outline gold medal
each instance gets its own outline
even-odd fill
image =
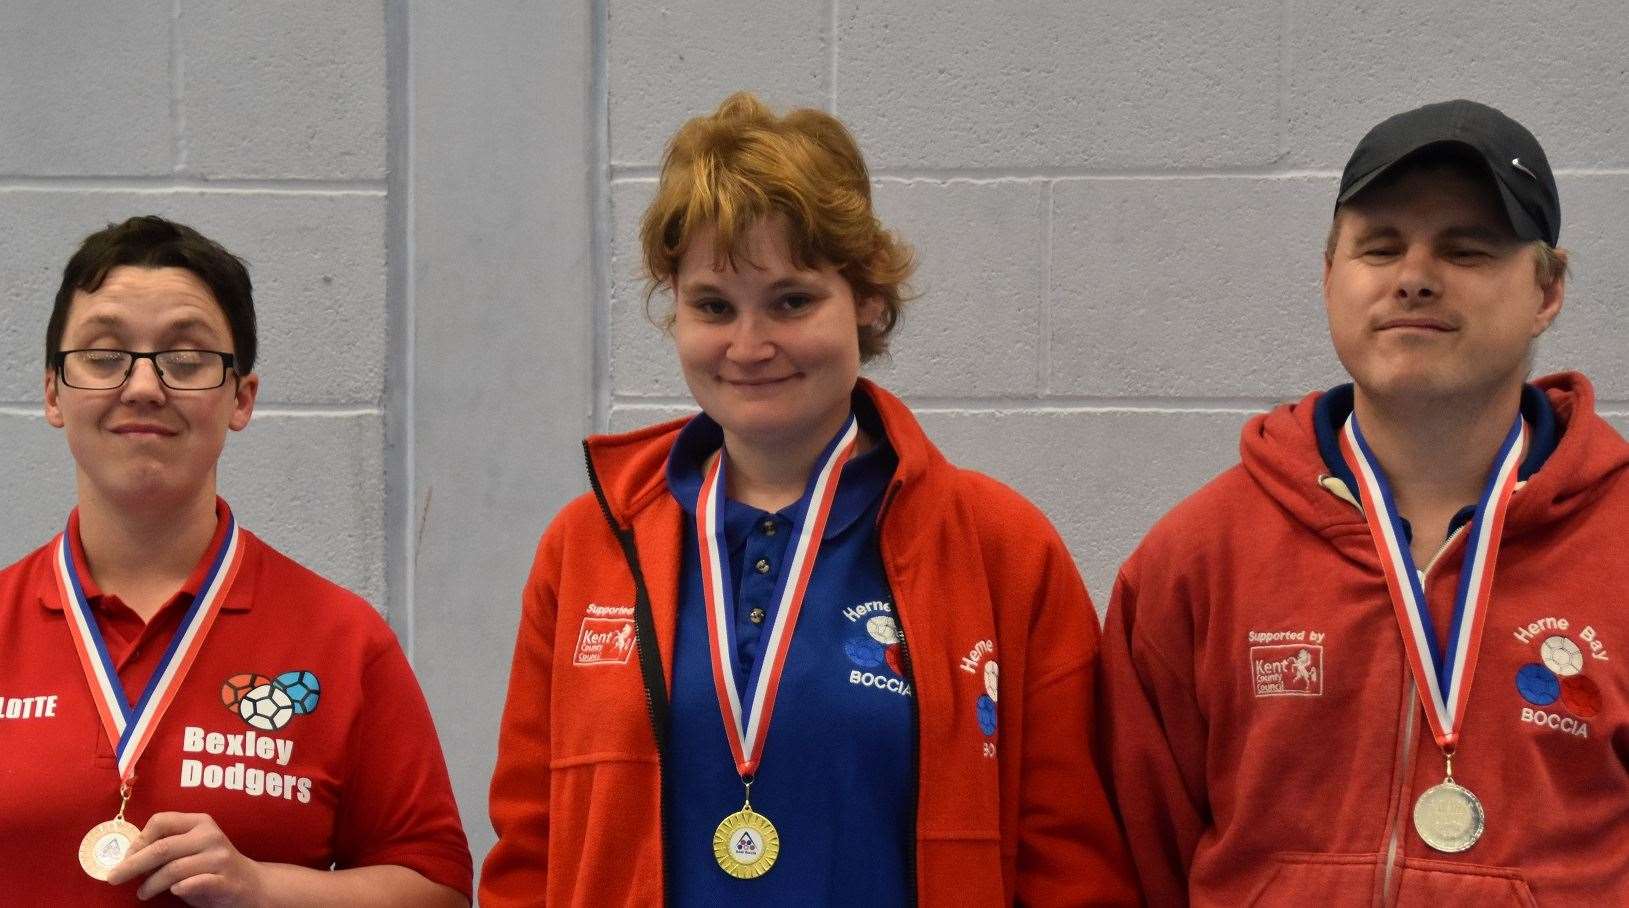
[[[123,819],[121,813],[119,817],[99,824],[88,831],[82,839],[79,849],[79,861],[86,874],[98,880],[106,881],[111,871],[126,855],[140,830]]]
[[[739,879],[754,879],[768,872],[776,861],[780,848],[778,832],[768,818],[755,812],[748,803],[743,809],[724,818],[715,831],[713,842],[715,857],[720,868],[728,874]]]
[[[1450,778],[1428,789],[1417,799],[1413,813],[1414,825],[1422,840],[1435,850],[1447,853],[1463,852],[1475,845],[1484,831],[1484,813],[1480,801],[1472,792],[1456,783]]]

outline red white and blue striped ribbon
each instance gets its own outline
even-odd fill
[[[735,624],[732,605],[733,589],[722,517],[725,482],[723,450],[705,474],[698,498],[696,515],[703,590],[708,612],[708,631],[713,675],[727,737],[740,775],[749,781],[755,774],[762,755],[786,657],[810,579],[844,464],[855,454],[858,437],[857,424],[853,415],[823,453],[805,491],[807,507],[789,558],[781,566],[771,600],[776,606],[769,625],[766,644],[748,677],[745,700],[737,686]]]
[[[169,708],[203,644],[241,564],[241,548],[238,527],[229,511],[225,512],[228,527],[222,542],[214,551],[203,583],[169,642],[140,699],[134,704],[129,703],[93,612],[85,596],[68,531],[57,537],[55,562],[59,591],[76,649],[104,727],[115,752],[121,782],[127,783],[134,777],[134,767],[153,736],[156,726]]]
[[[1458,743],[1491,593],[1505,513],[1515,487],[1524,446],[1525,428],[1519,413],[1498,451],[1470,526],[1445,648],[1439,645],[1423,587],[1389,484],[1367,445],[1354,413],[1347,421],[1341,436],[1341,447],[1358,480],[1365,516],[1380,560],[1422,704],[1438,744],[1450,752]]]

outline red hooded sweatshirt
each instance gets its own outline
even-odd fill
[[[879,513],[879,545],[906,646],[905,664],[917,707],[914,887],[918,904],[936,906],[1136,904],[1123,845],[1091,756],[1092,683],[1098,636],[1096,617],[1069,553],[1042,514],[1008,487],[947,463],[901,401],[863,380],[899,461]],[[585,442],[593,493],[568,504],[545,531],[527,584],[491,794],[491,816],[500,840],[486,860],[480,886],[481,905],[657,905],[665,887],[663,766],[685,512],[669,492],[663,471],[682,420]],[[998,732],[988,738],[979,725],[976,700],[985,690],[983,664],[999,657]],[[601,644],[625,629],[637,644],[626,652]]]
[[[1319,454],[1313,421],[1317,394],[1250,420],[1242,434],[1242,461],[1181,504],[1155,526],[1118,576],[1105,629],[1098,695],[1100,743],[1146,897],[1154,905],[1501,905],[1629,904],[1629,557],[1629,446],[1594,410],[1593,390],[1583,375],[1568,373],[1539,380],[1563,432],[1555,451],[1511,498],[1453,777],[1484,804],[1486,831],[1469,851],[1444,855],[1425,845],[1412,826],[1414,799],[1444,778],[1444,760],[1425,720],[1374,544],[1352,491],[1331,476]],[[1426,595],[1434,605],[1454,598],[1466,539],[1461,527],[1426,570]]]

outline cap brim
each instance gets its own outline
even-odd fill
[[[1509,225],[1519,238],[1528,241],[1548,240],[1544,232],[1505,184],[1498,170],[1478,148],[1466,142],[1448,139],[1424,143],[1380,166],[1354,181],[1336,200],[1337,208],[1359,195],[1376,181],[1399,166],[1431,149],[1450,146],[1466,149],[1470,158],[1480,164],[1496,188]]]

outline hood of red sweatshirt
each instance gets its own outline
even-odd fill
[[[1295,519],[1344,550],[1350,545],[1354,557],[1372,556],[1363,516],[1353,501],[1357,492],[1332,476],[1319,451],[1316,422],[1317,402],[1325,392],[1316,392],[1295,403],[1282,405],[1249,420],[1241,433],[1241,460],[1246,473],[1275,501]],[[1538,531],[1562,521],[1600,496],[1604,484],[1629,467],[1629,445],[1595,410],[1594,390],[1586,377],[1573,371],[1538,378],[1533,384],[1544,392],[1555,412],[1559,441],[1541,468],[1520,485],[1505,518],[1506,539]]]

